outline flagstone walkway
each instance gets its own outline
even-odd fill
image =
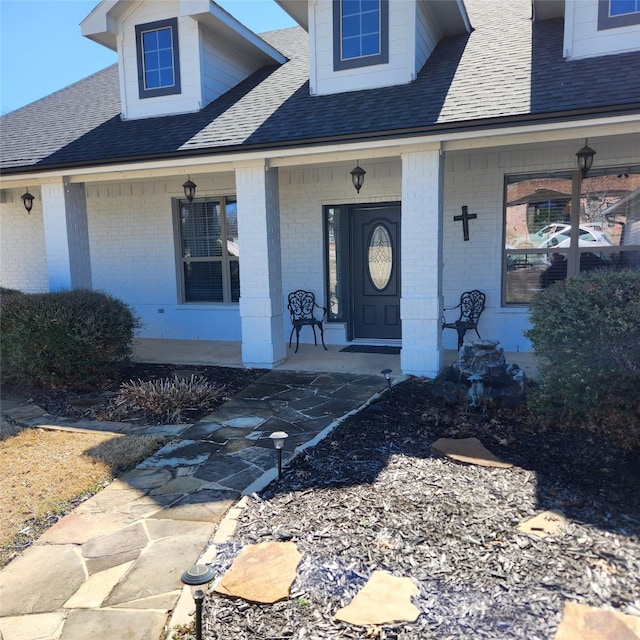
[[[274,431],[287,431],[283,461],[325,436],[336,424],[386,388],[385,379],[379,375],[308,373],[272,370],[212,414],[192,425],[147,428],[145,433],[162,433],[175,436],[172,442],[59,521],[21,555],[0,571],[0,640],[76,640],[81,637],[96,640],[156,640],[167,633],[168,615],[175,607],[183,587],[179,576],[199,559],[226,512],[245,494],[255,492],[277,477],[276,454],[269,436]],[[77,428],[125,433],[132,431],[132,425],[52,418],[30,406],[2,407],[3,414],[28,426]]]

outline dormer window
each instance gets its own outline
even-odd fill
[[[602,30],[640,24],[640,0],[598,0],[598,30]]]
[[[333,4],[334,62],[334,71],[388,63],[388,0],[334,0]]]
[[[140,99],[181,93],[177,19],[174,18],[135,26],[139,93]]]

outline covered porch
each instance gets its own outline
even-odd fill
[[[240,341],[218,341],[136,338],[134,346],[134,359],[141,362],[236,367],[242,367],[242,346]],[[337,345],[327,345],[327,351],[313,344],[301,343],[297,355],[292,348],[287,350],[285,361],[274,368],[281,370],[365,374],[374,374],[386,368],[393,369],[392,378],[401,375],[400,354],[381,354],[342,352],[343,346]],[[537,375],[536,361],[533,352],[505,352],[506,362],[518,364],[529,379],[536,379]],[[455,362],[457,358],[457,350],[443,350],[443,367]]]

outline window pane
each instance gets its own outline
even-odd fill
[[[185,301],[190,302],[223,302],[222,267],[221,262],[186,262],[184,265],[184,279]]]
[[[326,239],[327,244],[326,249],[328,272],[329,319],[336,321],[344,319],[344,306],[343,293],[346,285],[343,266],[345,257],[345,237],[343,233],[346,213],[335,207],[328,207],[326,211],[327,234]]]
[[[343,39],[358,36],[360,35],[360,15],[355,16],[343,17],[342,22],[342,31]]]
[[[380,17],[378,11],[371,12],[365,13],[362,16],[362,22],[361,22],[363,34],[378,34],[380,25]]]
[[[230,263],[231,294],[231,302],[238,302],[240,297],[240,281],[239,266],[239,262],[233,259]]]
[[[157,63],[160,68],[167,68],[173,70],[173,56],[171,48],[166,50],[160,50],[158,53],[158,59]]]
[[[637,0],[610,0],[610,10],[609,15],[614,16],[618,15],[622,15],[632,13],[640,11],[640,2]]]
[[[174,83],[173,69],[161,69],[159,73],[160,81],[160,86],[165,87],[172,86]]]
[[[153,51],[157,50],[158,46],[158,31],[149,31],[144,33],[143,34],[143,47],[145,52],[149,51]]]
[[[365,36],[362,39],[362,47],[361,51],[363,56],[368,55],[377,55],[380,51],[379,38],[377,34],[373,35]]]
[[[172,47],[172,32],[171,28],[164,28],[157,31],[157,45],[159,49],[164,49]]]
[[[360,10],[360,4],[359,0],[342,0],[342,15],[344,16],[358,14]]]
[[[145,74],[145,88],[150,89],[157,88],[161,86],[160,75],[160,71],[147,71]]]
[[[345,59],[360,57],[360,37],[356,38],[352,38],[344,39],[343,42],[342,58]]]
[[[219,202],[194,202],[190,205],[185,203],[181,208],[181,223],[182,257],[210,257],[222,255],[221,231],[221,222],[219,206]]]
[[[233,199],[227,198],[225,204],[226,225],[227,237],[227,251],[229,256],[234,256],[238,257],[240,253],[238,234],[237,209],[237,202]]]

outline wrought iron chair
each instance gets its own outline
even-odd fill
[[[317,304],[313,293],[302,290],[298,290],[288,294],[288,305],[292,326],[289,343],[291,349],[293,333],[296,332],[296,346],[295,353],[297,353],[299,346],[299,338],[300,330],[305,326],[311,326],[313,331],[315,344],[317,346],[316,327],[319,328],[323,348],[327,350],[324,341],[323,323],[326,317],[327,309]],[[318,318],[315,314],[316,307],[324,313]]]
[[[480,339],[481,337],[477,328],[478,321],[485,307],[486,298],[485,294],[478,290],[472,290],[462,294],[460,298],[460,303],[454,307],[443,308],[442,325],[443,329],[448,328],[455,329],[458,334],[458,351],[462,346],[465,334],[469,330],[474,330]],[[444,312],[460,308],[460,317],[454,322],[447,322],[445,316]]]

